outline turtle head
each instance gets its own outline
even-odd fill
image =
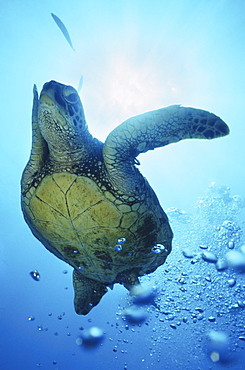
[[[70,155],[70,158],[77,153],[81,152],[84,147],[88,145],[88,142],[91,136],[88,130],[81,101],[77,92],[73,87],[61,84],[55,81],[51,81],[44,84],[39,100],[39,108],[38,117],[40,130],[43,137],[48,145],[50,153],[56,160],[62,159],[62,155]]]

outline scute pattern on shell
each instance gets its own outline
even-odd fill
[[[132,206],[125,205],[107,191],[102,191],[94,181],[86,177],[65,173],[60,173],[47,176],[30,198],[26,208],[34,230],[40,240],[44,234],[47,241],[49,250],[54,253],[58,252],[64,260],[83,273],[87,277],[109,284],[117,281],[117,275],[128,269],[135,268],[141,275],[150,271],[154,271],[159,265],[163,263],[168,253],[163,253],[159,255],[154,255],[151,250],[155,243],[161,243],[170,251],[172,234],[167,222],[167,218],[161,209],[155,196],[148,194],[147,201],[136,203]],[[114,250],[120,236],[126,239],[121,252]],[[167,227],[163,228],[164,223]]]

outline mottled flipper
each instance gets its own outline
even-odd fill
[[[229,134],[229,129],[225,122],[215,115],[209,112],[202,110],[174,105],[168,107],[138,115],[127,120],[114,129],[108,136],[104,144],[103,153],[105,163],[111,182],[115,188],[126,191],[128,195],[135,196],[138,191],[137,186],[139,179],[139,173],[135,167],[135,158],[141,153],[185,139],[193,138],[202,139],[211,139],[223,136]]]
[[[98,304],[103,296],[107,291],[107,289],[105,285],[101,283],[91,279],[89,279],[80,274],[78,271],[74,270],[73,273],[73,285],[75,294],[74,301],[74,306],[75,310],[78,315],[85,315],[89,313],[92,308]]]
[[[25,194],[29,189],[37,173],[43,166],[48,154],[48,148],[47,144],[43,138],[40,131],[38,117],[39,102],[38,97],[38,93],[36,85],[34,85],[33,92],[33,98],[32,121],[32,147],[30,157],[22,176],[21,183],[22,189],[22,193]]]

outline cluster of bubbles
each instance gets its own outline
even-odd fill
[[[230,196],[230,188],[223,186],[218,186],[213,183],[209,188],[207,196],[200,198],[198,202],[195,214],[186,213],[175,208],[170,209],[168,215],[178,241],[166,264],[162,268],[165,274],[154,273],[149,277],[142,277],[143,285],[137,285],[130,291],[131,301],[128,308],[120,308],[119,316],[125,330],[135,331],[135,327],[145,323],[145,327],[150,327],[149,323],[154,320],[150,306],[156,306],[155,316],[158,320],[152,330],[154,334],[154,343],[162,347],[162,338],[167,339],[172,335],[168,330],[166,323],[176,332],[185,325],[194,323],[200,327],[189,334],[197,339],[196,332],[206,332],[207,325],[215,325],[216,330],[208,330],[207,339],[204,344],[205,352],[213,363],[226,363],[229,359],[229,354],[233,345],[232,341],[241,342],[241,346],[236,343],[236,348],[241,348],[245,340],[243,319],[237,314],[245,308],[245,303],[243,296],[244,283],[239,284],[239,280],[245,277],[239,273],[245,273],[245,248],[240,221],[236,216],[245,205],[243,198],[236,196]],[[102,344],[106,333],[96,325],[82,331],[76,341],[79,347],[87,350],[97,348]],[[111,248],[118,252],[122,251],[126,238],[118,238]],[[161,244],[155,244],[150,250],[156,254],[164,253],[167,249]],[[154,279],[155,275],[158,289],[144,284],[145,280]],[[39,281],[40,277],[38,271],[34,270],[30,274],[34,280]],[[219,329],[224,330],[225,325],[230,328],[229,335]],[[35,321],[35,316],[29,316],[27,321]],[[162,331],[157,339],[156,333],[158,329]],[[192,305],[196,301],[201,304],[196,307]],[[56,318],[60,321],[63,317],[63,313]],[[197,348],[193,343],[193,351],[200,347],[199,342]],[[227,290],[224,284],[224,279],[227,279]],[[46,330],[40,325],[38,331]],[[164,329],[159,323],[165,322]],[[180,274],[180,278],[176,279],[176,274]],[[204,339],[204,335],[200,336],[200,341]],[[114,327],[119,327],[119,320]],[[166,285],[164,280],[168,276]],[[113,351],[117,352],[116,345]],[[201,326],[203,321],[206,326]],[[119,344],[123,345],[124,339]],[[184,300],[182,294],[186,294]],[[63,274],[68,272],[64,269]],[[181,256],[182,251],[185,258]]]
[[[167,214],[171,224],[173,220],[176,221],[181,224],[184,224],[189,222],[189,216],[186,212],[179,209],[175,207],[169,207],[166,211]]]
[[[158,300],[161,310],[166,317],[160,317],[158,321],[177,320],[169,324],[172,329],[176,329],[184,323],[199,323],[198,331],[203,331],[214,323],[217,330],[210,330],[207,342],[203,336],[199,338],[205,346],[205,351],[212,362],[224,363],[235,360],[232,351],[243,349],[245,343],[243,312],[245,308],[244,291],[245,258],[244,221],[239,215],[245,206],[245,199],[237,195],[231,196],[229,187],[222,186],[212,183],[205,196],[199,198],[194,209],[187,214],[175,208],[168,209],[167,213],[175,235],[173,250],[163,268],[168,275],[167,283],[168,287],[164,287],[165,277],[163,276],[159,282],[164,300]],[[203,305],[196,315],[189,307],[197,300]],[[175,289],[176,273],[181,275],[178,279],[179,291]],[[182,310],[190,313],[181,319],[179,314]],[[227,333],[223,332],[229,326],[229,342]],[[188,307],[182,307],[183,302],[188,302]],[[152,275],[159,279],[159,275],[157,272]],[[192,339],[197,338],[194,331]],[[185,295],[184,301],[180,291]],[[181,257],[181,250],[185,258]],[[205,321],[205,326],[201,324]]]
[[[198,200],[196,205],[197,215],[197,219],[199,215],[205,222],[218,226],[221,219],[228,221],[224,221],[224,225],[220,226],[225,228],[222,230],[219,235],[222,239],[222,231],[226,232],[226,229],[230,229],[229,233],[235,236],[237,226],[233,223],[239,213],[245,208],[245,199],[242,197],[237,195],[231,196],[230,193],[230,187],[222,185],[218,185],[214,181],[208,188],[205,195]]]
[[[201,256],[204,261],[209,263],[213,263],[218,271],[223,271],[230,267],[231,268],[240,273],[245,273],[245,245],[243,245],[238,249],[234,251],[234,243],[230,241],[227,245],[229,249],[233,249],[227,252],[223,258],[218,258],[215,253],[208,250],[204,251],[201,253],[194,253],[186,247],[182,252],[185,258],[195,258],[197,261]],[[204,249],[204,246],[200,245],[200,248]]]
[[[132,297],[132,305],[128,308],[124,310],[120,313],[125,320],[130,324],[141,324],[147,320],[148,316],[148,315],[142,307],[145,306],[155,305],[155,299],[157,295],[157,291],[155,287],[149,287],[140,284],[135,286],[131,289],[130,293]]]
[[[123,245],[126,241],[126,238],[120,238],[117,240],[117,244],[115,245],[114,249],[118,252],[122,251],[123,247]]]
[[[242,230],[241,229],[238,225],[236,225],[234,221],[225,220],[221,225],[222,226],[217,227],[217,237],[218,243],[220,247],[225,246],[228,240],[230,250],[231,249],[233,249],[232,244],[234,248],[234,243],[238,243],[240,241],[241,237]]]

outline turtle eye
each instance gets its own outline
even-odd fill
[[[73,104],[78,102],[79,98],[79,97],[76,90],[73,87],[69,86],[65,86],[63,90],[63,96],[65,100],[69,103]]]

